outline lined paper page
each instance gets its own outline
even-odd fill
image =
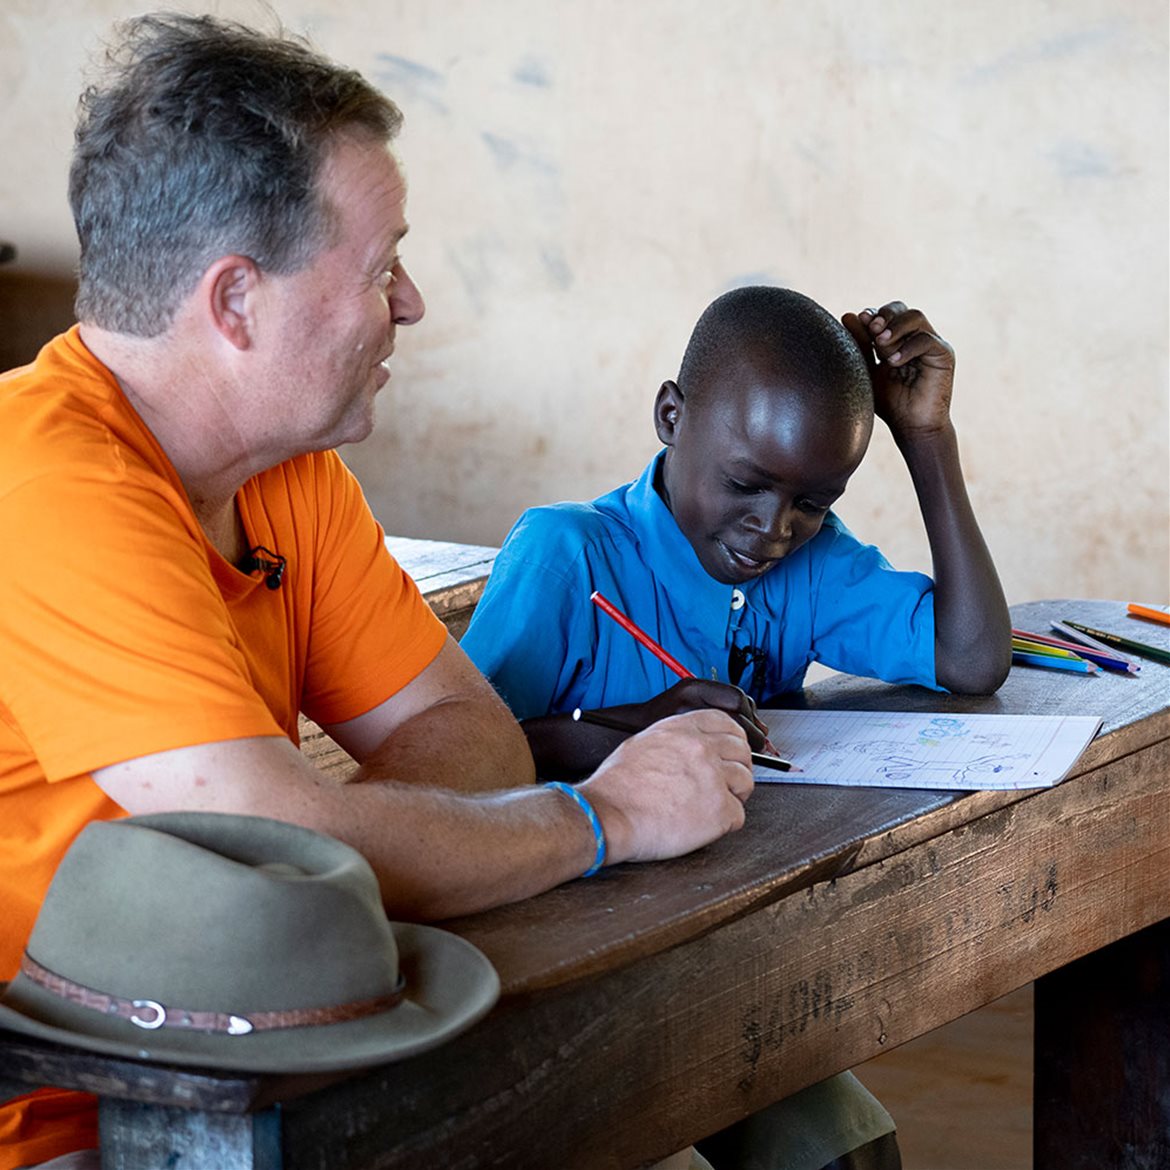
[[[764,710],[760,712],[780,753],[803,770],[798,773],[782,773],[763,768],[754,769],[755,781],[763,783],[794,783],[960,790],[1041,788],[1061,781],[1100,728],[1102,719],[1094,716],[1023,715]]]

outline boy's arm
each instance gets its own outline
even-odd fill
[[[960,466],[957,438],[950,415],[955,360],[953,350],[935,331],[923,314],[899,301],[844,316],[843,322],[859,343],[870,367],[874,386],[876,413],[886,422],[905,460],[916,490],[931,549],[934,581],[936,679],[941,686],[958,693],[991,693],[1003,683],[1011,664],[1010,616],[996,570],[973,513]]]
[[[739,688],[710,680],[691,678],[682,680],[648,701],[611,707],[590,713],[625,726],[620,729],[599,725],[586,719],[575,720],[571,712],[525,719],[521,725],[528,740],[538,775],[546,779],[578,779],[591,773],[632,733],[673,715],[703,709],[721,710],[732,716],[745,732],[752,750],[763,750],[766,736],[752,700]]]

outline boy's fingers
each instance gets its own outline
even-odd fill
[[[896,366],[901,366],[918,359],[938,358],[938,362],[927,362],[941,366],[951,365],[952,352],[948,344],[933,334],[918,332],[890,344],[888,354],[883,354],[883,359]]]
[[[742,714],[737,717],[737,721],[743,729],[747,737],[751,749],[758,751],[762,749],[766,739],[766,727],[757,719]]]
[[[872,372],[876,364],[873,351],[872,339],[865,322],[861,317],[852,313],[845,313],[842,318],[842,322],[857,343],[867,365]]]
[[[919,310],[907,310],[897,315],[886,318],[878,315],[870,324],[871,340],[880,350],[915,332],[932,332],[930,323]]]
[[[886,304],[871,314],[871,319],[869,323],[870,329],[879,331],[890,324],[892,320],[908,311],[907,305],[900,301],[894,301]]]

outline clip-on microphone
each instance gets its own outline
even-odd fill
[[[265,583],[268,589],[273,590],[278,589],[281,585],[286,566],[286,558],[269,550],[263,546],[254,546],[237,565],[240,570],[248,575],[258,571],[265,574]]]

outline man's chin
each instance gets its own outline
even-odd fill
[[[376,417],[371,402],[369,410],[360,415],[354,414],[341,421],[325,435],[315,449],[324,450],[360,443],[369,437],[375,429]]]

